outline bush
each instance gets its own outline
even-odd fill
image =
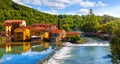
[[[112,59],[113,63],[116,63],[114,64],[119,63],[117,60],[120,60],[120,45],[119,47],[120,42],[120,38],[113,38],[111,42],[111,53],[113,54]]]
[[[65,38],[69,41],[76,41],[80,40],[80,37],[78,36],[69,36]]]

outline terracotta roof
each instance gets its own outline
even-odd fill
[[[58,29],[53,29],[55,30],[50,30],[51,33],[61,33],[66,30]]]
[[[6,20],[3,25],[11,25],[13,23],[17,23],[15,22],[20,23],[25,22],[25,20]]]
[[[67,32],[67,36],[72,36],[81,34],[78,32]]]
[[[19,28],[24,28],[31,29],[33,27],[31,26],[22,26]]]
[[[28,28],[17,28],[16,27],[15,32],[22,32],[26,30]]]
[[[35,23],[31,26],[35,26],[46,27],[56,26],[57,25],[49,24],[43,24]]]
[[[32,27],[31,30],[45,30],[45,28],[43,27]]]

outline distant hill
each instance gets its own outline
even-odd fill
[[[41,12],[31,8],[21,5],[16,3],[11,0],[0,0],[0,23],[1,23],[8,19],[19,19],[26,20],[27,24],[29,25],[35,22],[47,23],[51,23],[56,24],[57,20],[57,16],[55,15],[53,15],[46,13]]]

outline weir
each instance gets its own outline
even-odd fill
[[[69,46],[73,47],[80,46],[110,46],[110,44],[108,43],[90,43],[92,44],[87,43],[85,44],[64,44],[64,46]]]
[[[110,48],[109,45],[110,47],[109,41],[105,41],[100,39],[95,38],[91,38],[85,37],[85,41],[87,41],[83,44],[73,44],[69,42],[68,42],[61,44],[65,46],[63,47],[59,50],[55,52],[55,54],[47,61],[42,63],[45,64],[112,64],[111,57],[108,56],[111,54],[109,48]]]

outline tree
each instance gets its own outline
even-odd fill
[[[119,63],[120,59],[120,45],[119,47],[120,43],[120,24],[118,24],[118,25],[114,27],[113,35],[114,35],[111,41],[111,52],[113,56],[112,57],[113,64],[119,64],[120,62]]]
[[[99,22],[97,16],[95,16],[91,8],[89,11],[89,15],[86,15],[82,16],[83,20],[83,23],[81,27],[81,30],[85,32],[96,32],[97,31],[99,26]]]
[[[108,22],[102,25],[102,31],[103,31],[108,34],[111,34],[112,35],[115,28],[113,28],[117,26],[115,22],[111,21],[109,22]]]
[[[92,9],[90,9],[89,12],[90,15],[93,15],[94,14]]]

